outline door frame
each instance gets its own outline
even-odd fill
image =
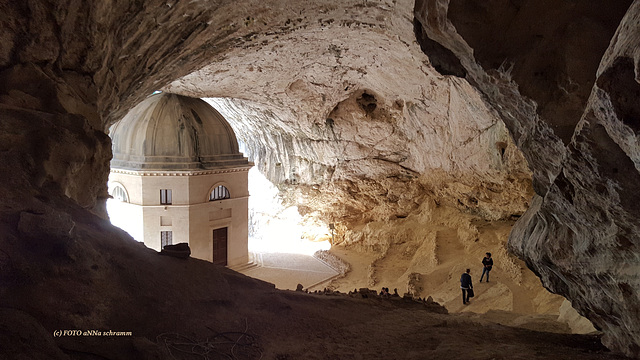
[[[219,264],[225,266],[227,266],[229,258],[229,240],[230,236],[229,235],[230,231],[229,230],[229,226],[223,226],[215,228],[214,227],[211,231],[212,241],[212,262],[215,264]],[[215,253],[216,245],[215,236],[214,236],[216,231],[219,230],[223,230],[224,228],[226,235],[225,244],[225,248],[226,250],[224,254],[224,264],[221,263],[216,261]]]

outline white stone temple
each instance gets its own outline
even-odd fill
[[[171,94],[162,93],[149,97],[131,110],[124,118],[110,128],[113,154],[108,185],[110,194],[113,198],[108,201],[109,216],[114,224],[122,228],[150,248],[160,251],[164,245],[188,243],[193,257],[232,267],[248,263],[248,171],[253,165],[239,152],[236,136],[227,121],[213,108],[203,100]]]

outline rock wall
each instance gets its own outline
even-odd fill
[[[44,1],[6,5],[7,18],[0,55],[3,111],[6,115],[7,147],[38,149],[59,164],[34,169],[23,169],[26,164],[40,165],[42,159],[31,160],[29,153],[7,154],[10,171],[5,174],[18,184],[25,175],[34,189],[40,189],[44,183],[104,217],[105,177],[110,156],[108,139],[101,133],[136,103],[171,80],[189,74],[165,89],[196,96],[222,96],[257,102],[264,122],[273,122],[274,132],[248,128],[247,137],[261,137],[267,145],[275,138],[282,144],[267,167],[259,164],[278,184],[286,182],[313,186],[328,178],[350,193],[364,191],[352,182],[364,178],[388,179],[393,184],[369,186],[377,196],[395,186],[395,192],[403,192],[404,184],[435,168],[466,181],[472,187],[485,180],[526,179],[526,168],[510,146],[506,131],[464,80],[443,78],[431,68],[428,57],[415,48],[411,22],[412,1],[342,2],[338,4],[271,1],[267,6],[257,1],[246,1],[239,5],[228,1],[213,4],[154,1],[142,3],[130,1],[92,6],[75,1],[53,2]],[[48,145],[34,136],[12,136],[24,124],[46,134],[75,134],[71,127],[86,129],[80,139],[57,139]],[[13,113],[24,109],[75,117],[76,126],[55,120],[44,123],[28,123],[29,115],[17,116]],[[355,216],[379,202],[372,194],[350,201]],[[363,218],[382,218],[394,212],[404,216],[411,201]],[[495,217],[523,210],[526,203],[520,200],[514,210],[486,209]],[[422,191],[421,185],[409,185],[407,199]],[[86,152],[76,145],[83,142],[91,143]],[[71,151],[48,148],[66,145]],[[268,152],[264,146],[251,154]],[[397,203],[392,194],[387,205]]]
[[[486,105],[481,95],[463,79],[439,74],[416,44],[411,17],[413,1],[399,1],[391,3],[351,3],[316,14],[317,22],[292,20],[283,31],[257,35],[257,41],[230,50],[225,57],[166,86],[163,90],[194,96],[210,96],[209,102],[229,120],[256,166],[280,188],[286,203],[298,206],[311,221],[341,224],[343,229],[352,229],[371,221],[389,221],[388,230],[396,226],[392,221],[416,213],[423,202],[447,202],[463,211],[488,219],[502,219],[522,214],[531,196],[530,173],[525,162],[494,110]]]
[[[528,211],[516,224],[510,238],[510,249],[524,259],[530,268],[540,276],[545,287],[568,298],[576,309],[605,333],[604,342],[610,347],[634,357],[640,354],[640,328],[638,324],[640,272],[638,200],[639,171],[637,111],[638,79],[637,27],[640,3],[634,2],[624,16],[630,2],[604,3],[577,3],[568,1],[548,7],[534,1],[510,2],[506,1],[476,2],[426,0],[416,2],[417,32],[449,50],[465,70],[467,79],[479,89],[500,114],[532,169],[536,195]],[[534,15],[548,14],[549,24],[536,21]]]
[[[2,115],[2,149],[3,183],[21,187],[21,192],[9,187],[5,191],[20,194],[42,193],[46,197],[67,196],[86,208],[105,217],[106,181],[111,154],[109,138],[104,133],[110,124],[124,115],[126,111],[158,87],[201,66],[215,54],[203,50],[212,48],[219,49],[216,54],[237,41],[248,31],[243,28],[235,31],[228,16],[241,16],[225,10],[232,4],[220,2],[215,9],[204,3],[185,4],[175,1],[127,1],[96,4],[74,0],[62,1],[39,0],[31,2],[3,2],[2,41],[0,48],[0,103]],[[7,203],[8,209],[17,205]]]

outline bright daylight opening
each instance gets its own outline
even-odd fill
[[[330,249],[331,232],[327,226],[317,225],[304,225],[302,216],[298,213],[298,206],[283,206],[276,187],[261,173],[254,167],[249,172],[249,189],[250,193],[249,204],[249,251],[260,253],[291,253],[311,255],[317,251]]]
[[[131,204],[122,197],[117,196],[117,190],[122,188],[109,186],[109,194],[114,198],[109,198],[106,205],[108,214],[111,222],[114,226],[118,227],[131,235],[137,241],[143,242],[143,224],[138,220],[142,218],[142,209]]]

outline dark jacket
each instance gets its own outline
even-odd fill
[[[467,273],[463,273],[460,280],[462,289],[466,289],[473,288],[471,276]]]
[[[493,262],[492,258],[490,258],[484,257],[482,261],[483,265],[489,269],[487,270],[491,270],[492,268]]]

